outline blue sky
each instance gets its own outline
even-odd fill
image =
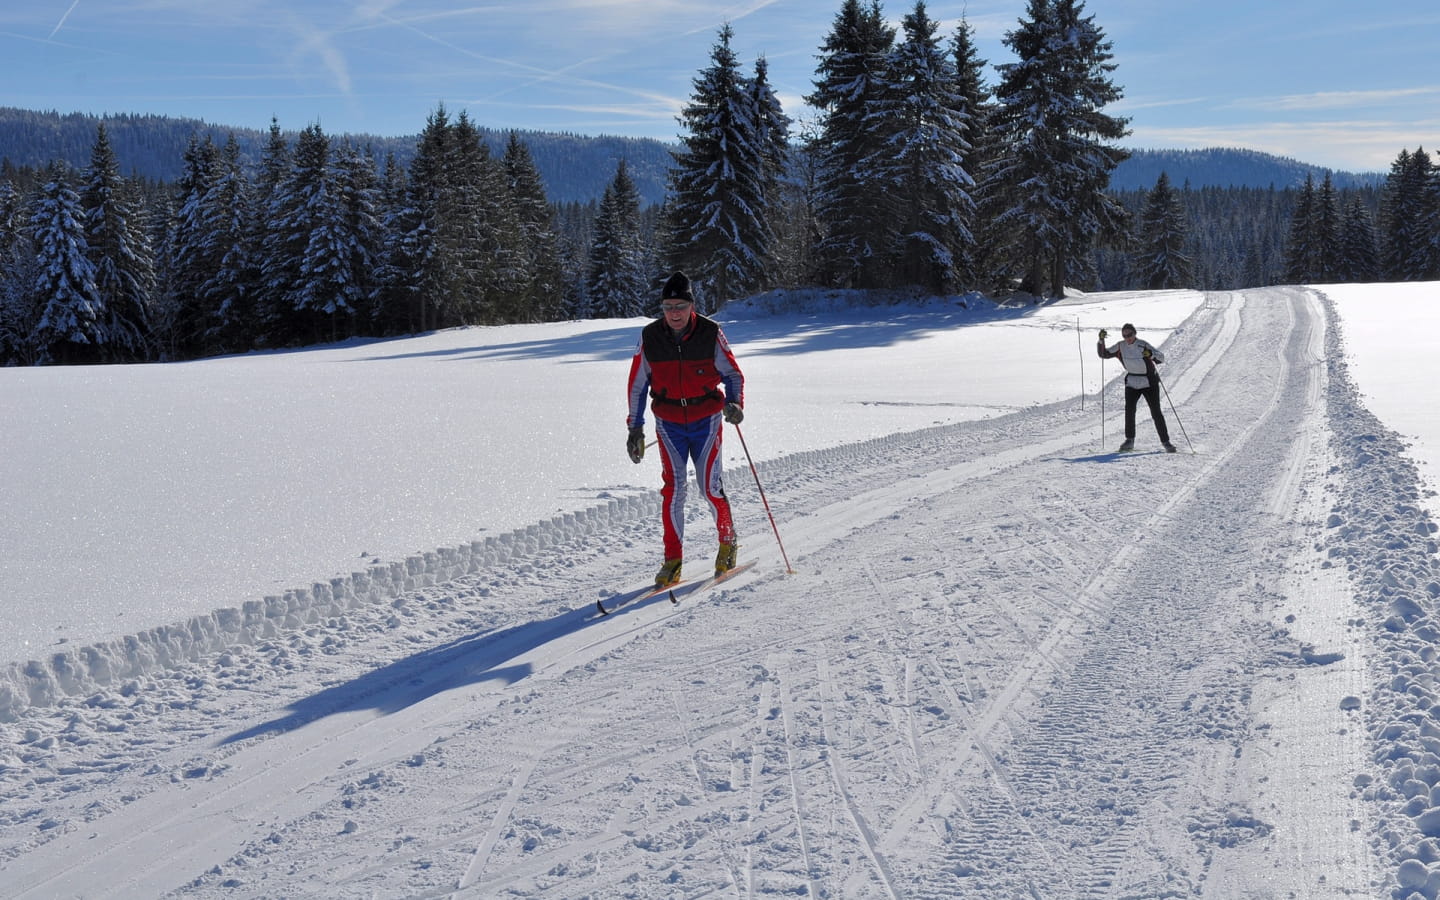
[[[748,68],[760,54],[769,61],[770,77],[792,117],[813,117],[800,98],[811,90],[818,52],[842,0],[533,0],[470,4],[428,0],[26,0],[0,7],[0,105],[84,113],[148,113],[202,119],[213,124],[265,129],[274,115],[288,131],[318,122],[327,133],[415,134],[440,102],[483,126],[676,139],[678,114],[725,21],[734,27],[733,47]],[[1088,0],[1085,7],[1113,43],[1125,99],[1107,110],[1132,119],[1126,146],[1146,148],[1246,147],[1342,170],[1384,172],[1402,149],[1440,149],[1440,5],[1431,0],[1279,0]],[[1025,0],[935,1],[926,6],[948,37],[963,14],[976,31],[981,55],[993,65],[1014,60],[1001,40],[1024,13]],[[881,4],[896,25],[914,0]]]

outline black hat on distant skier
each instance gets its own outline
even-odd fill
[[[693,303],[694,299],[691,289],[690,280],[683,272],[677,271],[671,275],[664,285],[662,292],[662,300],[678,299]]]

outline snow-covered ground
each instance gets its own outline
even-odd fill
[[[703,595],[625,603],[659,562],[655,461],[634,468],[623,456],[623,376],[640,321],[450,331],[425,338],[168,366],[1,372],[0,431],[3,609],[14,630],[0,687],[0,893],[5,896],[382,897],[396,896],[681,897],[795,894],[816,897],[1403,897],[1440,895],[1440,635],[1433,496],[1413,460],[1439,446],[1427,380],[1392,409],[1370,401],[1388,388],[1362,334],[1408,332],[1407,286],[1093,296],[1021,311],[942,301],[906,308],[846,308],[834,297],[772,298],[730,311],[725,325],[749,378],[745,433],[795,575],[789,575],[737,440],[727,440],[727,478],[752,571]],[[1106,364],[1104,447],[1094,331],[1126,321],[1163,348],[1177,456],[1162,455],[1143,411],[1137,454],[1115,455],[1121,413],[1116,364]],[[713,551],[713,527],[693,500],[688,567],[703,569]],[[1436,363],[1418,351],[1404,375]]]

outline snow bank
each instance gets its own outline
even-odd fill
[[[1358,776],[1355,786],[1381,810],[1377,852],[1395,865],[1394,898],[1440,898],[1440,679],[1436,663],[1440,653],[1440,579],[1435,533],[1440,530],[1424,507],[1420,476],[1403,440],[1366,409],[1348,370],[1335,307],[1327,298],[1327,356],[1330,380],[1328,401],[1334,450],[1341,461],[1340,493],[1327,520],[1326,550],[1334,565],[1345,565],[1360,603],[1371,610],[1368,629],[1379,646],[1366,716],[1379,777]]]
[[[175,667],[236,645],[250,644],[336,616],[361,605],[393,600],[408,592],[524,558],[563,541],[607,530],[614,523],[659,515],[659,494],[611,498],[608,502],[484,540],[407,557],[404,561],[374,565],[365,570],[259,600],[193,617],[184,622],[151,628],[119,639],[55,653],[47,659],[8,664],[0,673],[0,722],[14,722],[26,708],[52,705],[62,699],[113,689],[128,694],[138,689],[138,680],[159,670]]]

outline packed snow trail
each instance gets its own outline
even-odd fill
[[[169,684],[174,713],[157,700],[152,731],[134,727],[115,767],[74,765],[67,784],[36,783],[8,795],[0,879],[6,896],[571,897],[947,897],[1378,896],[1407,842],[1375,847],[1377,832],[1406,826],[1385,797],[1355,789],[1376,748],[1357,698],[1373,697],[1368,655],[1381,651],[1336,556],[1330,510],[1345,481],[1328,417],[1355,409],[1330,394],[1325,310],[1313,292],[1273,289],[1211,297],[1165,345],[1168,396],[1199,452],[1164,455],[1142,409],[1136,453],[1118,455],[1118,369],[1111,367],[1109,448],[1099,447],[1098,404],[1066,403],[799,456],[765,467],[765,488],[798,575],[786,576],[757,496],[732,474],[730,487],[752,571],[676,607],[658,597],[599,616],[594,601],[639,588],[654,565],[659,525],[650,516],[484,575],[470,576],[212,661],[187,697],[182,674]],[[286,686],[285,666],[318,667],[328,687],[308,696]],[[105,710],[72,712],[71,726],[102,732]],[[693,503],[692,547],[710,523]]]

